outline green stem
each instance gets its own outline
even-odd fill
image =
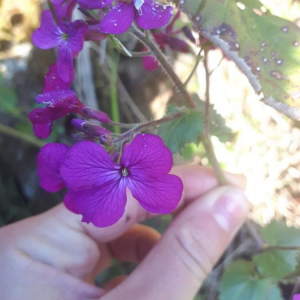
[[[114,53],[111,65],[110,88],[111,109],[111,115],[113,120],[118,123],[120,122],[119,105],[117,91],[117,84],[118,72],[119,58],[119,54],[118,52],[114,52]],[[116,133],[120,133],[120,129],[119,126],[114,126],[112,130]]]
[[[182,116],[184,114],[181,112],[163,118],[161,119],[150,122],[137,125],[133,128],[124,133],[119,139],[115,140],[115,143],[119,143],[119,142],[129,138],[135,134],[139,132],[142,132],[150,128],[155,127],[162,124],[178,118]]]
[[[186,88],[177,75],[174,71],[172,67],[169,63],[167,59],[160,49],[153,40],[153,39],[150,35],[148,39],[147,38],[144,33],[134,26],[133,25],[130,29],[131,33],[137,37],[141,42],[147,46],[149,50],[153,52],[163,68],[174,84],[182,94],[191,108],[195,108],[195,104],[190,95],[186,89]]]
[[[146,56],[153,56],[153,52],[152,51],[149,51],[145,52],[130,52],[131,56],[131,57],[136,58],[142,58]]]
[[[220,165],[215,154],[212,143],[210,137],[206,136],[207,135],[202,135],[201,137],[201,141],[202,141],[208,158],[211,164],[219,183],[219,185],[223,186],[224,185],[228,185],[228,182]]]
[[[37,139],[23,132],[21,132],[17,130],[0,123],[0,132],[13,137],[31,144],[39,148],[43,147],[45,144],[44,142]]]
[[[193,77],[197,69],[202,58],[201,53],[204,50],[201,48],[196,58],[196,62],[194,66],[192,71],[187,79],[184,84],[185,87],[187,87],[190,81]]]
[[[113,126],[117,126],[117,127],[130,129],[136,125],[137,124],[129,124],[121,123],[112,121],[111,120],[109,124],[108,122],[108,125]]]
[[[205,111],[205,135],[209,137],[210,135],[210,122],[211,124],[210,115],[210,76],[208,64],[208,50],[205,50],[204,60],[204,64],[206,79],[206,92]]]

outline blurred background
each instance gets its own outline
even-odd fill
[[[69,136],[72,131],[69,117],[56,122],[51,137],[45,141],[34,138],[28,114],[35,106],[35,98],[43,90],[43,80],[48,68],[56,59],[55,50],[43,51],[34,47],[31,42],[31,34],[38,27],[41,11],[47,6],[39,0],[0,0],[0,226],[43,212],[63,201],[63,194],[48,194],[40,188],[36,170],[36,155],[45,142],[58,142],[73,143]],[[245,77],[237,68],[234,63],[225,58],[219,49],[209,51],[209,68],[211,72],[210,98],[216,109],[226,120],[227,124],[234,132],[234,137],[231,142],[224,145],[217,140],[213,140],[219,160],[227,171],[243,174],[247,178],[248,184],[246,193],[252,205],[250,218],[261,225],[268,223],[272,218],[285,218],[289,224],[300,226],[300,122],[292,121],[260,102]],[[100,108],[115,119],[119,119],[123,122],[141,122],[162,117],[165,113],[168,101],[175,93],[162,69],[151,72],[145,71],[140,58],[128,58],[106,50],[106,40],[100,44],[87,43],[76,63],[76,80],[74,87],[80,100],[93,108]],[[288,19],[300,25],[300,6],[297,1],[287,0],[266,0],[262,1],[274,14]],[[191,55],[178,55],[168,52],[176,72],[185,80],[194,66],[195,58]],[[196,163],[206,165],[208,162],[201,146],[186,148],[184,157],[177,155],[175,159],[176,164]],[[201,99],[205,99],[205,75],[203,63],[200,63],[198,70],[189,86],[190,91],[198,93]],[[130,272],[134,266],[127,265],[121,267],[117,265],[99,278],[100,282],[119,272]],[[170,217],[166,216],[148,222],[162,233],[170,220]],[[129,36],[123,35],[122,40],[129,50],[138,49],[139,45]],[[215,299],[215,295],[207,295],[205,299]],[[217,280],[211,280],[208,285],[216,284]]]

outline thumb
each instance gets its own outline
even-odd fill
[[[243,191],[232,187],[219,187],[203,196],[194,202],[182,211],[164,234],[159,242],[153,249],[146,258],[130,276],[122,284],[102,298],[104,300],[122,300],[126,294],[127,299],[160,300],[170,299],[173,300],[192,300],[200,287],[203,281],[208,275],[244,221],[249,207],[249,205],[244,195]]]

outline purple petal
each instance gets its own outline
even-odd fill
[[[52,106],[59,102],[60,101],[68,101],[68,99],[73,99],[73,97],[75,102],[77,98],[76,95],[73,90],[56,90],[54,91],[46,92],[46,93],[38,95],[36,99],[36,102],[39,103],[51,104]]]
[[[157,179],[161,179],[165,177],[170,171],[172,167],[173,161],[172,154],[170,150],[165,146],[161,138],[155,135],[149,134],[138,134],[134,139],[131,144],[126,147],[123,152],[123,155],[121,159],[121,165],[126,167],[129,171],[131,177],[138,180],[148,178]]]
[[[126,201],[126,186],[123,181],[116,180],[114,181],[108,182],[102,186],[90,189],[78,191],[79,192],[74,193],[75,205],[76,210],[78,213],[83,215],[82,222],[91,223],[98,227],[106,227],[115,224],[123,215],[125,211]]]
[[[113,34],[121,34],[127,31],[127,30],[131,25],[134,19],[134,4],[125,2],[121,2],[115,6],[110,12],[106,14],[102,20],[99,25],[100,29],[101,32]]]
[[[136,11],[135,14],[135,19],[139,27],[146,30],[150,30],[155,28],[159,28],[165,26],[169,21],[172,16],[173,7],[169,6],[163,5],[151,0],[145,0],[145,2],[142,6],[140,11]]]
[[[177,206],[181,198],[183,190],[183,184],[181,180],[178,176],[172,175],[167,175],[164,179],[160,180],[153,180],[139,181],[130,179],[128,182],[128,186],[134,198],[139,202],[142,207],[148,211],[153,213],[164,214],[172,212]]]
[[[70,190],[65,196],[64,199],[64,203],[67,209],[76,214],[78,214],[78,212],[76,208],[74,194],[74,192]]]
[[[68,188],[75,191],[101,186],[111,181],[115,181],[121,177],[120,166],[113,162],[108,154],[103,147],[93,142],[87,141],[83,141],[73,146],[69,152],[66,160],[61,169],[61,176],[65,181]]]
[[[65,45],[61,45],[58,50],[58,57],[57,68],[61,79],[67,83],[69,83],[73,81],[75,77],[75,72],[73,62],[73,54],[71,49]]]
[[[293,300],[300,300],[300,294],[296,294],[298,295],[294,295]]]
[[[69,36],[68,46],[72,51],[76,52],[80,52],[83,48],[85,34],[88,32],[89,27],[87,23],[82,20],[78,20],[68,25],[67,29],[67,33]]]
[[[63,97],[63,96],[55,98],[56,97],[50,98],[52,97],[53,94],[59,94],[60,90],[59,92],[49,92],[49,99],[51,99],[48,106],[44,108],[39,108],[35,109],[30,113],[29,118],[33,124],[42,124],[46,123],[51,122],[64,116],[72,112],[76,113],[80,113],[83,105],[77,98],[72,96],[70,97]]]
[[[65,2],[67,0],[52,0],[50,1],[54,4],[61,4]]]
[[[40,152],[37,157],[38,171],[38,175],[40,178],[40,184],[42,188],[49,192],[57,192],[61,190],[65,185],[63,180],[60,175],[60,168],[64,160],[69,149],[67,145],[62,144],[50,143],[41,148]]]
[[[167,35],[171,34],[174,28],[175,23],[180,17],[180,13],[181,15],[180,11],[178,11],[172,20],[168,25],[166,28],[166,33]]]
[[[142,61],[143,66],[147,71],[151,71],[155,70],[159,67],[159,63],[157,59],[153,56],[145,56]]]
[[[101,9],[108,6],[114,2],[114,0],[77,0],[78,3],[82,8],[90,10],[91,9]]]
[[[70,83],[67,83],[60,78],[57,68],[57,64],[52,64],[54,65],[50,66],[49,71],[45,77],[44,86],[44,90],[43,92],[45,93],[58,90],[70,90]]]
[[[48,122],[48,123],[41,124],[33,123],[33,129],[34,135],[42,139],[45,139],[49,137],[51,133],[52,127],[52,122]]]
[[[60,44],[62,35],[63,33],[60,28],[60,27],[55,24],[53,18],[52,14],[50,10],[47,10],[43,12],[41,19],[41,27],[34,32],[32,37],[32,41],[34,45],[42,49],[49,49],[57,46]]]
[[[66,3],[64,3],[65,1],[55,1],[51,0],[54,4],[54,8],[59,25],[61,25],[63,24],[63,20],[67,20],[67,21],[71,22],[73,12],[76,5],[76,0],[74,0],[66,1]]]

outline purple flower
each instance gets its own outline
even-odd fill
[[[83,49],[84,37],[88,30],[88,26],[87,23],[81,20],[78,20],[72,23],[68,23],[60,24],[60,26],[56,25],[54,22],[52,14],[50,10],[47,10],[42,13],[41,27],[34,32],[32,39],[33,43],[38,47],[42,49],[50,49],[58,46],[58,62],[57,66],[59,75],[65,82],[71,82],[74,78],[74,69],[73,62],[74,54],[78,53]]]
[[[169,21],[172,16],[173,7],[169,6],[163,5],[156,2],[152,0],[133,0],[133,2],[119,1],[116,6],[113,7],[110,12],[106,14],[100,23],[100,31],[105,33],[114,34],[121,34],[127,31],[135,19],[138,26],[143,29],[148,30],[165,26]]]
[[[62,24],[61,22],[64,20],[70,22],[71,22],[73,12],[76,5],[76,0],[51,0],[51,1],[53,4],[56,17],[59,23]]]
[[[88,141],[84,141],[74,145],[67,153],[65,161],[62,165],[58,177],[63,179],[69,191],[65,199],[65,204],[70,210],[83,216],[82,222],[91,223],[98,227],[104,227],[109,226],[115,223],[123,216],[127,200],[126,193],[128,187],[133,196],[140,204],[145,209],[150,212],[163,214],[168,213],[174,210],[180,201],[183,190],[183,185],[181,179],[174,175],[169,175],[172,165],[172,155],[169,149],[165,147],[160,137],[149,134],[139,134],[134,138],[133,142],[125,147],[119,164],[115,163],[103,147],[95,143]],[[41,181],[44,176],[40,170]]]
[[[84,106],[77,98],[76,94],[72,91],[70,87],[70,83],[66,83],[59,77],[58,72],[58,65],[54,63],[49,69],[49,71],[45,77],[44,93],[40,95],[36,98],[36,103],[43,103],[48,105],[44,108],[36,108],[30,113],[29,117],[33,125],[34,133],[37,136],[41,138],[46,138],[50,135],[52,127],[53,121],[62,117],[72,112],[80,113]]]
[[[300,300],[300,294],[296,294],[298,295],[294,295],[293,300]]]
[[[95,9],[101,9],[110,5],[115,1],[113,0],[77,0],[78,3],[82,8],[90,10]]]
[[[43,94],[38,95],[35,102],[46,104],[46,107],[42,108],[36,108],[30,113],[29,117],[33,125],[34,133],[38,138],[46,138],[50,135],[53,123],[53,121],[65,116],[70,113],[77,113],[88,118],[92,118],[104,123],[109,123],[110,121],[109,117],[104,113],[99,111],[95,111],[87,107],[82,103],[80,102],[75,93],[71,90],[70,83],[66,83],[59,77],[58,68],[58,64],[54,64],[49,69],[49,71],[45,77],[44,89]]]
[[[42,188],[49,192],[57,192],[61,190],[65,185],[63,180],[60,175],[60,168],[65,159],[67,153],[69,148],[68,145],[51,143],[52,144],[48,144],[41,148],[41,150],[37,158],[38,170],[38,174],[40,178],[40,184]]]

